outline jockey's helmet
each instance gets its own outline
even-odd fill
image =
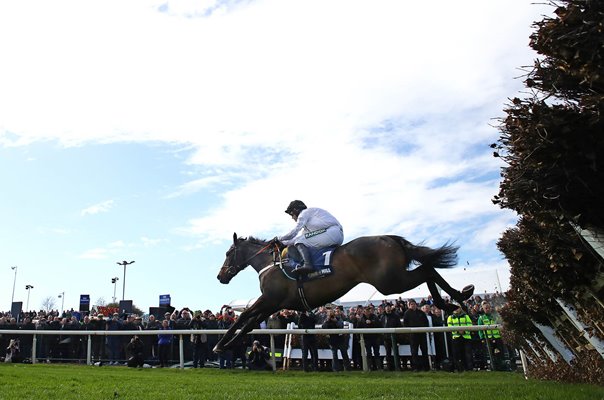
[[[306,209],[308,207],[302,201],[298,200],[293,200],[289,205],[285,211],[285,213],[290,214],[290,215],[294,212],[299,214],[302,210]]]

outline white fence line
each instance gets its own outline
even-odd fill
[[[91,337],[100,336],[134,336],[179,335],[179,367],[184,369],[184,344],[183,335],[199,334],[214,335],[222,335],[226,333],[226,329],[209,330],[172,329],[174,330],[131,330],[115,331],[109,330],[97,331],[75,330],[0,330],[0,335],[33,335],[32,352],[32,363],[36,363],[37,336],[53,335],[58,336],[88,336],[86,361],[88,365],[92,365],[92,358]],[[248,333],[256,335],[269,335],[273,360],[273,370],[276,370],[274,335],[290,335],[319,334],[323,335],[336,334],[360,335],[369,334],[391,334],[428,333],[462,331],[469,331],[473,332],[491,330],[502,330],[502,325],[476,325],[460,327],[455,326],[447,327],[424,327],[412,328],[408,327],[394,328],[371,328],[333,329],[255,329]],[[366,354],[362,350],[363,366],[367,365],[366,360]]]

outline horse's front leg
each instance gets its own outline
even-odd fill
[[[242,327],[240,331],[235,334],[227,343],[223,344],[223,348],[228,348],[232,346],[232,345],[237,339],[246,334],[255,328],[259,326],[259,324],[269,316],[269,314],[260,314],[253,318],[249,318],[246,324]]]
[[[218,342],[215,346],[213,350],[216,353],[220,353],[224,351],[226,347],[224,344],[226,341],[230,342],[235,335],[236,330],[244,323],[244,320],[240,317],[236,322],[231,325],[227,331]]]
[[[250,320],[255,321],[257,316],[266,314],[267,310],[265,310],[265,300],[263,296],[260,296],[252,306],[251,306],[240,315],[236,321],[219,341],[214,348],[213,351],[217,353],[224,351],[232,342],[234,338],[241,336],[235,334],[237,329],[238,329],[242,326],[246,326]],[[268,309],[269,316],[272,311]]]

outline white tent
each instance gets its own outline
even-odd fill
[[[475,287],[474,295],[492,294],[496,292],[503,293],[509,289],[510,272],[508,268],[497,267],[485,268],[475,268],[471,267],[463,268],[459,268],[437,270],[441,276],[453,287],[459,290],[472,283]],[[371,303],[378,304],[385,300],[395,300],[399,298],[408,299],[412,298],[419,300],[426,297],[430,294],[426,284],[422,284],[414,289],[399,294],[385,295],[381,293],[371,285],[362,282],[334,303],[349,307],[361,304],[362,305]],[[443,297],[448,297],[443,291]]]
[[[235,311],[241,312],[243,311],[252,305],[259,298],[257,297],[253,297],[255,298],[247,299],[240,299],[234,300],[228,303],[229,306]]]

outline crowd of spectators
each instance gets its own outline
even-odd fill
[[[0,349],[6,349],[11,342],[19,344],[18,356],[11,357],[12,362],[30,362],[32,356],[33,336],[28,334],[2,333],[7,330],[38,330],[61,331],[59,335],[37,335],[36,346],[36,357],[38,361],[53,362],[86,362],[88,340],[91,340],[92,362],[113,365],[122,365],[132,358],[141,358],[150,365],[166,366],[178,359],[178,342],[174,341],[171,334],[161,332],[162,330],[189,329],[227,329],[237,316],[231,308],[225,306],[216,314],[210,310],[193,312],[188,308],[166,312],[163,316],[112,313],[107,315],[94,309],[87,314],[71,310],[60,312],[56,310],[23,312],[15,318],[8,312],[0,314]],[[216,335],[198,335],[185,335],[186,346],[185,353],[186,357],[194,361],[194,367],[202,367],[208,362],[218,361],[218,357],[210,350],[220,338]],[[138,335],[134,338],[130,336],[104,335],[74,335],[72,331],[125,331],[133,331],[157,330],[159,335]],[[224,367],[232,366],[231,360],[224,356],[219,360]],[[3,351],[0,358],[6,358]]]
[[[88,343],[91,339],[92,363],[108,365],[151,366],[164,367],[174,364],[179,360],[179,343],[169,331],[188,329],[203,330],[228,329],[238,316],[229,306],[223,306],[219,312],[192,310],[187,307],[158,316],[114,313],[107,315],[93,308],[90,313],[50,311],[22,312],[17,318],[8,313],[0,313],[0,358],[7,358],[14,362],[31,362],[33,342],[32,334],[2,334],[2,330],[44,330],[61,331],[56,335],[36,335],[36,357],[38,362],[86,362]],[[347,309],[341,306],[322,306],[312,312],[279,311],[260,324],[259,329],[284,328],[292,322],[303,328],[322,327],[328,329],[350,325],[357,328],[374,328],[408,326],[447,326],[447,319],[429,297],[419,301],[398,299],[392,302],[384,300],[381,304],[358,305]],[[450,334],[389,335],[365,334],[363,340],[371,370],[408,369],[419,370],[460,367],[457,353],[448,358],[445,349],[455,349],[454,340],[465,335],[454,338]],[[268,359],[269,335],[246,335],[230,349],[218,355],[211,351],[221,336],[195,333],[190,335],[183,335],[185,359],[193,368],[202,368],[209,365],[224,369],[238,367],[260,369],[267,368]],[[308,371],[323,369],[339,370],[362,369],[360,335],[352,335],[352,357],[348,358],[349,334],[328,335],[326,344],[332,351],[332,361],[318,360],[317,351],[321,343],[315,335],[303,335],[300,341],[304,357],[299,366]],[[483,316],[488,323],[498,323],[496,309],[506,301],[500,294],[475,296],[466,302],[469,318],[474,325],[479,324]],[[511,352],[502,343],[499,333],[491,332],[491,337],[483,337],[471,332],[472,369],[483,368],[487,365],[486,351],[493,351],[506,356]],[[157,330],[158,335],[113,336],[97,335],[73,335],[77,331]],[[411,357],[394,354],[400,344],[411,344]],[[434,344],[436,356],[428,360],[425,342]],[[276,348],[283,349],[285,337],[278,334],[275,338]],[[386,356],[380,355],[380,346],[386,347]],[[484,312],[485,303],[495,309]],[[471,368],[466,364],[458,370]]]

